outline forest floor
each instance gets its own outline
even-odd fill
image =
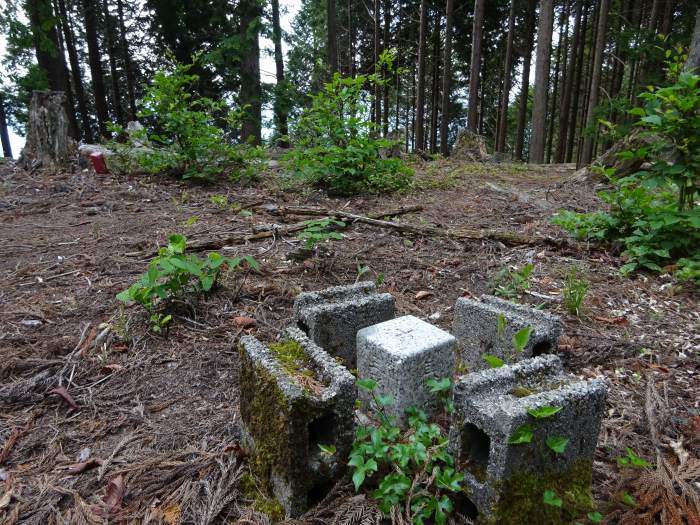
[[[590,210],[599,206],[592,183],[566,182],[574,172],[569,166],[542,167],[440,161],[418,165],[418,188],[401,195],[329,198],[315,192],[289,192],[272,183],[196,186],[162,178],[100,175],[84,169],[61,173],[24,172],[7,163],[0,170],[0,524],[102,523],[107,516],[118,522],[155,523],[233,523],[250,502],[238,489],[241,459],[237,406],[238,338],[244,331],[271,342],[290,321],[296,293],[383,276],[382,290],[395,295],[398,314],[413,314],[449,330],[456,298],[490,293],[499,270],[535,264],[530,289],[520,299],[562,316],[565,328],[558,351],[568,371],[582,377],[605,376],[611,388],[594,467],[594,492],[600,509],[612,522],[623,518],[625,506],[615,503],[624,489],[636,495],[641,504],[631,513],[646,511],[640,499],[651,483],[640,470],[620,469],[616,460],[628,448],[658,467],[649,471],[663,491],[663,475],[692,488],[697,479],[683,470],[700,458],[700,292],[690,286],[678,286],[670,277],[641,274],[625,279],[617,272],[623,261],[599,247],[573,243],[563,245],[456,239],[414,235],[358,223],[346,228],[343,240],[328,243],[317,256],[301,261],[287,258],[301,246],[294,236],[269,238],[222,250],[229,255],[252,254],[261,264],[261,272],[228,272],[220,288],[178,314],[166,338],[149,333],[146,316],[135,307],[122,307],[114,297],[144,272],[150,254],[174,232],[184,233],[192,243],[250,233],[255,225],[296,223],[306,218],[278,212],[282,206],[305,205],[369,215],[402,206],[421,205],[422,211],[397,217],[396,222],[447,229],[464,228],[566,239],[566,234],[548,221],[558,209]],[[568,314],[560,299],[566,273],[575,266],[591,285],[580,317]],[[209,199],[222,194],[244,211],[221,208]],[[240,317],[254,318],[257,326],[241,324]]]

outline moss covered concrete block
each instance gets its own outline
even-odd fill
[[[450,430],[450,448],[464,474],[469,496],[484,522],[516,524],[565,524],[590,506],[591,467],[607,395],[607,387],[602,380],[581,381],[564,373],[559,357],[549,355],[523,361],[517,364],[461,376],[453,389],[454,414]],[[544,492],[551,490],[563,501],[561,507],[544,504]]]
[[[356,368],[356,334],[360,329],[395,318],[395,298],[387,293],[377,293],[373,282],[362,282],[353,285],[333,287],[320,291],[299,294],[295,300],[294,315],[297,324],[314,342],[333,356],[340,357],[349,368]]]
[[[490,354],[508,362],[556,352],[562,329],[559,317],[530,307],[518,304],[485,294],[478,300],[460,298],[456,301],[452,333],[457,337],[464,363],[471,372],[481,370],[489,367],[483,358],[484,354]],[[514,333],[529,326],[533,328],[529,341],[522,352],[515,352],[512,340]],[[506,322],[504,326],[499,326],[499,318]]]
[[[296,328],[289,328],[283,342],[267,346],[249,335],[241,339],[240,410],[245,444],[250,451],[253,471],[282,506],[289,517],[297,516],[325,495],[334,482],[342,473],[345,467],[343,459],[349,453],[354,434],[353,406],[357,395],[354,377],[341,365]],[[335,447],[336,453],[332,455],[324,453],[318,445]]]

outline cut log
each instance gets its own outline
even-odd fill
[[[74,148],[74,143],[69,136],[69,120],[66,111],[66,94],[61,91],[34,91],[30,103],[26,145],[21,153],[18,165],[26,170],[39,168],[58,169],[69,165],[71,152]]]

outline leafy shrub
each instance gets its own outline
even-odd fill
[[[461,491],[464,476],[455,470],[454,460],[447,450],[448,439],[439,425],[428,422],[426,415],[422,410],[411,408],[407,410],[408,430],[402,431],[395,423],[394,418],[386,414],[385,407],[393,402],[390,397],[376,394],[377,383],[371,379],[358,380],[359,387],[370,393],[377,426],[358,426],[348,464],[352,469],[352,479],[356,490],[369,485],[375,487],[371,494],[378,502],[380,509],[387,514],[397,512],[410,522],[419,525],[430,522],[444,524],[454,505],[449,494]],[[446,401],[449,396],[443,394],[451,388],[451,380],[430,381],[429,388]]]
[[[496,273],[492,279],[492,286],[494,295],[508,299],[514,299],[520,297],[524,292],[530,288],[530,282],[534,268],[533,263],[527,263],[519,270],[511,271],[508,267],[504,267]]]
[[[354,78],[342,78],[336,73],[322,91],[312,97],[311,105],[304,111],[295,124],[292,136],[297,147],[286,155],[285,161],[294,173],[305,182],[335,194],[348,195],[362,191],[379,192],[396,190],[406,187],[412,178],[412,172],[400,158],[385,158],[382,152],[394,146],[397,142],[377,137],[377,126],[369,120],[367,89],[384,82],[379,74],[359,75]],[[382,54],[378,67],[385,66],[391,71],[394,54],[388,50]]]
[[[311,220],[305,222],[305,228],[297,234],[298,238],[305,241],[305,247],[308,249],[313,249],[317,243],[332,239],[339,240],[343,238],[343,235],[333,230],[334,227],[343,227],[347,226],[344,222],[330,218]]]
[[[210,253],[203,259],[193,254],[185,254],[187,237],[177,234],[169,237],[168,245],[159,250],[159,255],[150,262],[146,273],[127,289],[117,295],[117,299],[126,303],[137,303],[144,307],[151,315],[152,329],[159,333],[171,320],[173,316],[157,311],[166,308],[175,299],[187,293],[207,293],[213,288],[219,276],[222,267],[236,268],[245,262],[252,268],[259,268],[257,261],[251,256],[228,258],[214,252]]]
[[[138,116],[146,124],[146,128],[131,135],[132,143],[127,146],[112,144],[117,153],[110,166],[116,163],[117,169],[134,169],[134,163],[147,173],[172,175],[197,181],[208,181],[224,173],[234,180],[246,176],[251,177],[256,174],[265,155],[262,149],[243,144],[234,144],[223,127],[234,129],[240,126],[242,111],[229,111],[225,102],[192,96],[192,85],[198,81],[197,75],[187,74],[192,65],[176,65],[172,71],[160,71],[156,73],[142,101]],[[112,125],[112,129],[122,136],[126,134],[119,126]]]
[[[700,208],[697,201],[700,194],[700,76],[682,71],[683,55],[679,52],[674,56],[668,51],[668,67],[671,84],[664,87],[651,88],[639,97],[646,101],[644,106],[630,110],[631,114],[640,117],[636,125],[644,129],[643,134],[652,137],[644,147],[619,154],[624,158],[635,158],[646,162],[649,168],[622,179],[614,178],[610,169],[605,172],[613,185],[613,189],[599,194],[602,200],[610,205],[610,211],[580,214],[569,211],[562,212],[552,220],[581,239],[608,240],[619,240],[625,248],[623,255],[628,261],[621,269],[623,275],[642,268],[659,272],[665,269],[675,270],[678,278],[700,283]]]

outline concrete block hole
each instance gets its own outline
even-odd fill
[[[467,465],[467,467],[477,479],[481,479],[485,477],[489,461],[491,441],[488,435],[482,430],[474,424],[468,423],[463,426],[461,438],[462,442],[462,453],[459,462]]]
[[[320,452],[319,445],[334,445],[333,441],[334,437],[334,430],[337,424],[336,419],[333,413],[327,413],[311,421],[308,425],[308,432],[309,454],[313,455]]]
[[[541,355],[548,354],[552,352],[552,345],[551,341],[545,340],[537,343],[533,346],[532,351],[532,357],[537,357]]]

